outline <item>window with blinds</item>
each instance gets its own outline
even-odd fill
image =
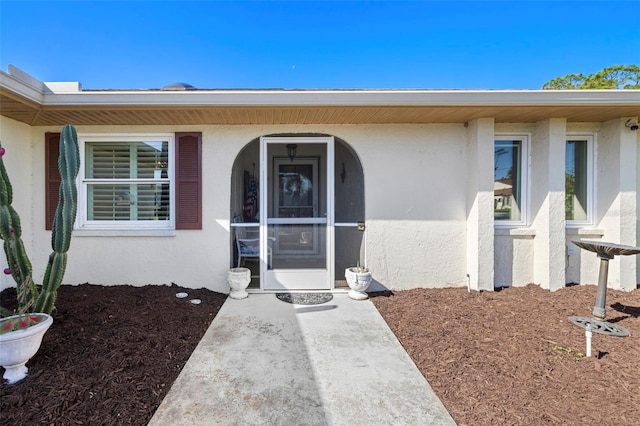
[[[82,180],[84,216],[87,225],[124,225],[129,222],[144,226],[162,228],[172,227],[172,160],[173,138],[132,140],[118,140],[114,138],[107,140],[87,139],[84,143],[84,176]]]

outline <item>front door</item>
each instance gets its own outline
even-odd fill
[[[333,185],[334,167],[333,162],[334,142],[332,137],[262,137],[261,142],[261,205],[268,207],[260,212],[262,275],[264,279],[262,285],[264,290],[327,290],[333,288]]]

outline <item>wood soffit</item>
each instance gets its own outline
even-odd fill
[[[244,125],[252,124],[265,125],[307,124],[410,124],[433,123],[463,123],[479,118],[494,118],[496,123],[532,123],[551,117],[565,118],[570,122],[601,122],[622,117],[640,116],[640,101],[627,105],[600,104],[591,106],[559,105],[506,106],[494,105],[487,106],[477,105],[293,105],[245,105],[134,105],[87,104],[43,105],[0,87],[0,115],[34,126],[60,126],[65,124],[84,125]]]

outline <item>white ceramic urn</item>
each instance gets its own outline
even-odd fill
[[[25,329],[14,330],[0,335],[0,365],[6,369],[3,377],[9,384],[13,384],[25,378],[28,373],[28,369],[25,364],[35,355],[41,344],[44,335],[54,321],[50,315],[40,313],[28,315],[44,317],[39,323],[32,325]],[[19,316],[6,317],[6,319],[13,319]]]
[[[350,289],[348,296],[355,300],[364,300],[368,298],[366,291],[370,284],[372,279],[371,271],[366,270],[362,271],[361,268],[355,267],[352,267],[345,269],[345,277]]]
[[[246,268],[238,267],[240,268],[231,268],[228,272],[228,283],[230,288],[230,292],[229,297],[235,299],[240,299],[247,298],[249,294],[245,291],[251,281],[251,273],[250,269]]]

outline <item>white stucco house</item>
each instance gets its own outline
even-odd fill
[[[11,66],[0,74],[0,139],[6,151],[4,161],[14,187],[14,206],[21,216],[26,247],[40,281],[50,250],[50,220],[57,198],[56,171],[58,131],[67,123],[78,130],[82,163],[78,183],[80,204],[64,283],[125,284],[171,284],[228,292],[226,274],[238,262],[253,269],[252,291],[295,290],[340,290],[346,267],[358,264],[369,266],[376,283],[372,290],[456,286],[482,290],[533,283],[554,291],[570,283],[596,284],[599,259],[571,244],[574,239],[592,239],[636,246],[639,232],[639,131],[632,130],[640,114],[640,91],[429,90],[208,90],[177,83],[160,89],[128,90],[82,90],[80,83],[44,83]],[[637,257],[625,256],[610,262],[609,287],[630,290],[638,286],[640,269]],[[238,240],[252,239],[250,256],[238,257]],[[1,288],[13,285],[10,276],[1,276]]]

